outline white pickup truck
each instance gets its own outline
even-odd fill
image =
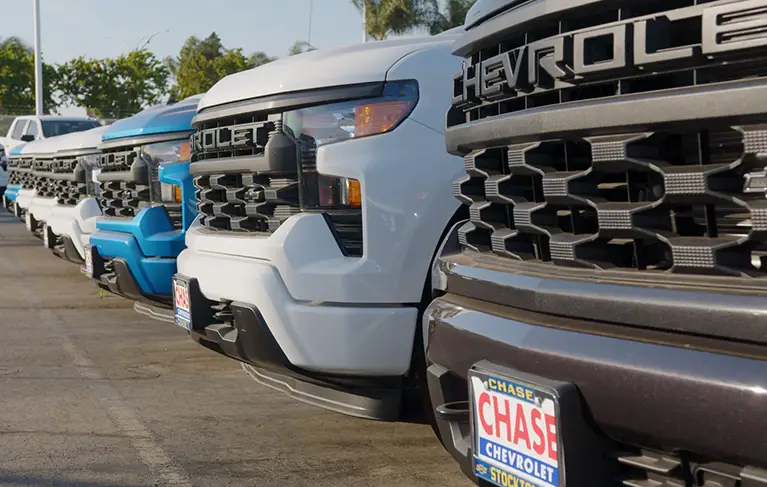
[[[17,145],[35,140],[87,130],[100,126],[101,122],[97,120],[85,117],[71,117],[55,115],[43,115],[39,116],[22,116],[16,117],[10,126],[5,137],[0,137],[0,145],[4,146],[8,152]]]

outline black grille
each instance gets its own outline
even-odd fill
[[[463,150],[467,175],[453,185],[456,196],[470,208],[470,220],[458,232],[463,248],[534,264],[588,269],[641,271],[645,274],[695,274],[760,279],[767,277],[767,119],[738,117],[718,118],[716,111],[692,121],[671,114],[664,123],[644,122],[634,130],[620,127],[583,128],[593,124],[574,117],[560,128],[536,136],[537,123],[526,135],[494,133],[504,128],[493,124],[493,132],[472,129],[472,125],[534,119],[546,126],[546,114],[560,117],[577,104],[583,113],[611,106],[639,93],[661,92],[668,97],[714,83],[729,87],[743,80],[758,81],[767,71],[765,30],[742,31],[767,11],[767,1],[756,0],[736,2],[681,0],[622,2],[607,1],[579,4],[549,16],[526,21],[500,42],[494,39],[467,57],[463,73],[455,79],[453,107],[449,116],[448,147],[457,135],[474,150]],[[504,137],[504,145],[483,142],[483,138]],[[625,113],[625,126],[632,126],[632,115]]]
[[[281,118],[253,116],[242,119],[223,119],[203,126],[190,138],[193,151],[192,163],[216,160],[221,172],[207,172],[194,178],[201,222],[205,227],[214,230],[268,233],[274,232],[287,218],[299,212],[298,169],[295,144],[283,133]],[[271,163],[265,162],[267,145],[272,148]],[[231,163],[240,164],[242,168],[227,170],[226,166]],[[288,157],[282,161],[276,160],[286,151]]]
[[[8,162],[9,170],[9,184],[18,184],[25,188],[33,188],[34,178],[32,171],[32,158],[10,158]]]
[[[764,14],[765,3],[700,0],[648,0],[629,2],[605,1],[569,9],[543,20],[535,19],[500,41],[492,42],[467,56],[463,71],[455,76],[453,87],[453,108],[448,119],[448,127],[501,115],[584,101],[619,98],[640,93],[660,92],[668,89],[700,86],[740,79],[763,77],[767,72],[764,52],[751,53],[747,58],[732,56],[724,64],[721,59],[728,54],[726,42],[737,45],[749,36],[758,38],[765,35],[761,27],[752,30],[713,32],[713,27],[703,17],[706,12],[719,14],[716,26],[737,20],[754,21]],[[709,42],[721,43],[710,49],[717,57],[702,52]],[[732,8],[715,12],[716,7],[727,3],[740,4]]]
[[[560,265],[597,269],[626,268],[648,271],[767,277],[767,266],[762,266],[763,256],[767,256],[767,201],[763,187],[756,193],[743,192],[746,175],[760,173],[767,162],[767,125],[751,125],[696,132],[676,132],[665,131],[623,134],[517,144],[508,147],[478,150],[464,157],[467,176],[455,184],[455,194],[470,207],[470,221],[459,230],[460,243],[474,251],[486,251],[523,261],[539,260]]]
[[[336,239],[344,254],[348,256],[361,256],[363,253],[363,232],[361,215],[358,213],[326,213],[326,217]]]
[[[57,203],[61,205],[75,205],[89,196],[87,179],[88,175],[85,169],[77,158],[73,157],[71,158],[63,158],[54,160],[52,166],[52,185]]]
[[[147,164],[139,157],[138,148],[120,149],[105,150],[100,156],[101,173],[99,174],[100,202],[104,215],[112,217],[123,217],[128,218],[135,217],[143,208],[151,206],[150,199],[150,178]]]
[[[616,457],[623,471],[617,483],[627,487],[744,487],[750,486],[757,487],[767,486],[767,471],[748,467],[740,467],[720,462],[714,462],[688,457],[659,453],[644,450],[631,453],[625,453]]]
[[[55,198],[55,191],[52,177],[52,167],[53,161],[46,159],[33,159],[32,168],[34,177],[33,180],[33,186],[36,191],[36,195],[47,198]]]

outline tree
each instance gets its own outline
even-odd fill
[[[391,34],[403,34],[419,27],[428,27],[433,18],[433,12],[438,9],[437,0],[381,0],[374,2],[367,0],[352,0],[352,3],[362,12],[364,8],[368,33],[375,40],[384,40]]]
[[[59,84],[62,100],[73,105],[80,106],[102,118],[120,118],[134,114],[145,107],[157,104],[166,95],[170,72],[153,54],[145,50],[129,52],[114,59],[86,59],[81,56],[59,66]]]
[[[170,91],[172,99],[182,99],[200,93],[206,92],[223,77],[275,60],[262,52],[258,52],[245,56],[240,48],[226,50],[217,34],[214,32],[206,38],[201,40],[194,36],[188,38],[181,49],[178,57],[167,57],[164,62],[175,79],[175,84]]]
[[[449,29],[463,25],[467,14],[469,10],[477,0],[446,0],[445,9],[441,12],[436,4],[434,8],[432,18],[428,26],[430,34],[434,35]]]
[[[0,113],[9,114],[22,114],[35,111],[35,62],[33,49],[17,37],[10,37],[0,42]],[[54,66],[43,63],[43,108],[46,113],[56,112],[60,104],[54,97],[58,82],[58,73]]]
[[[288,55],[290,56],[316,50],[317,49],[306,41],[297,41],[289,48]]]

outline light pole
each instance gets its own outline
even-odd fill
[[[35,73],[35,89],[36,111],[36,115],[43,115],[43,76],[41,55],[40,24],[40,7],[39,0],[33,0],[34,34]]]
[[[367,42],[368,35],[367,30],[366,12],[367,8],[367,0],[362,0],[362,13],[363,35],[363,43]]]
[[[309,19],[308,30],[307,43],[311,46],[312,23],[313,7],[313,0],[309,0]]]

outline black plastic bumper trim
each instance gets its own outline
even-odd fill
[[[83,264],[84,260],[80,255],[70,237],[66,236],[62,236],[57,239],[61,241],[53,247],[52,252],[57,256],[65,260],[78,264]]]
[[[144,294],[131,272],[127,263],[124,258],[115,258],[111,260],[112,271],[106,271],[104,259],[100,255],[96,247],[90,247],[92,257],[93,273],[93,278],[101,288],[106,290],[112,293],[132,300],[161,308],[172,309],[172,297],[162,295]]]
[[[748,117],[764,116],[764,107],[759,103],[767,97],[767,82],[763,79],[732,82],[669,90],[662,92],[628,95],[612,98],[549,106],[469,122],[448,128],[446,134],[447,151],[455,155],[463,155],[472,150],[490,147],[498,147],[515,143],[561,137],[605,134],[628,130],[640,130],[665,124],[679,124],[692,125],[700,121],[709,121],[713,118],[734,120],[738,123],[744,123]]]
[[[283,393],[294,399],[308,404],[339,413],[360,418],[378,420],[396,420],[399,416],[400,402],[399,397],[393,397],[388,401],[383,401],[382,398],[355,394],[351,392],[332,389],[301,380],[300,379],[265,369],[260,369],[243,362],[242,367],[250,377],[260,384]]]
[[[431,365],[438,365],[449,372],[450,379],[431,384],[431,390],[443,392],[433,396],[433,406],[468,399],[466,380],[468,369],[478,361],[485,360],[531,374],[574,384],[581,394],[593,425],[615,441],[661,451],[671,448],[741,465],[767,467],[767,446],[762,433],[767,430],[767,417],[763,413],[767,405],[767,361],[671,347],[662,345],[577,332],[532,323],[531,315],[521,315],[512,309],[448,294],[434,301],[427,310],[424,319],[429,331],[427,359]]]
[[[188,283],[191,306],[191,326],[190,335],[196,340],[216,345],[210,348],[250,366],[249,372],[258,382],[285,393],[299,400],[324,408],[361,418],[391,421],[400,419],[404,381],[402,377],[364,377],[318,373],[292,366],[274,337],[260,312],[255,306],[245,303],[230,302],[231,315],[228,322],[216,318],[212,307],[221,304],[208,299],[201,293],[197,279],[176,274]]]

